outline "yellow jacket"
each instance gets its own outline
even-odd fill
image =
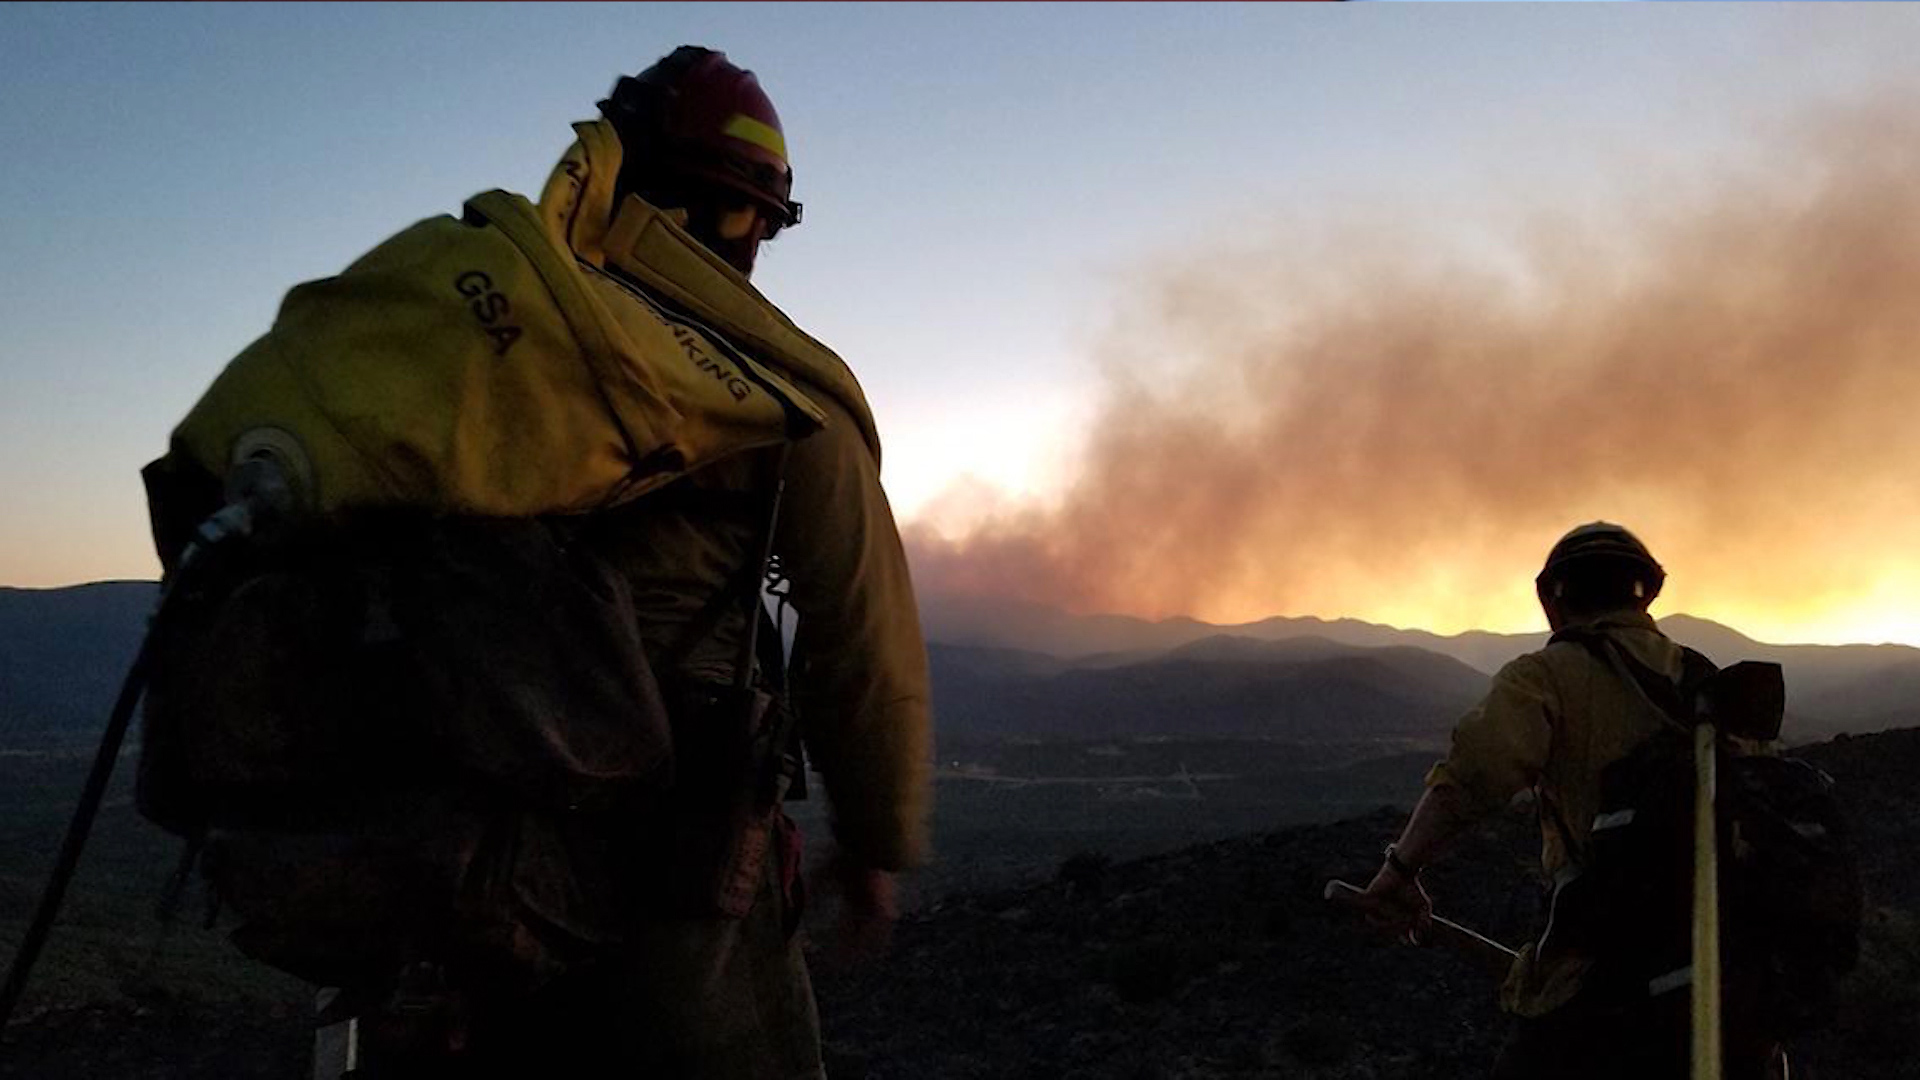
[[[1582,644],[1564,640],[1515,659],[1498,672],[1486,697],[1455,725],[1449,756],[1428,773],[1427,785],[1452,784],[1470,795],[1483,814],[1505,807],[1516,794],[1531,789],[1549,810],[1541,814],[1542,870],[1550,882],[1571,864],[1571,851],[1587,851],[1591,825],[1600,805],[1600,772],[1659,730],[1665,721],[1642,693]],[[1563,953],[1538,957],[1529,944],[1516,962],[1502,990],[1502,1006],[1521,1016],[1540,1016],[1572,998],[1592,960]],[[1601,632],[1650,669],[1678,679],[1683,654],[1644,611],[1620,611],[1598,617],[1585,625]],[[1572,836],[1561,835],[1561,822]]]
[[[837,356],[797,329],[739,273],[681,232],[672,219],[631,196],[615,212],[613,185],[623,149],[605,122],[576,124],[578,138],[547,183],[538,207],[552,232],[566,240],[584,264],[611,272],[592,276],[621,317],[650,318],[641,305],[616,303],[620,277],[632,278],[679,309],[667,318],[703,324],[783,377],[815,404],[821,428],[792,446],[774,548],[792,582],[791,601],[800,618],[792,649],[793,693],[809,758],[826,783],[839,843],[865,865],[897,871],[925,859],[931,795],[931,716],[926,655],[904,551],[879,478],[880,448],[874,422],[855,376]],[[644,502],[600,516],[590,535],[599,553],[631,579],[643,635],[657,652],[680,643],[686,625],[750,554],[756,521],[723,518],[672,502]],[[685,487],[730,496],[738,506],[765,486],[761,455],[736,454],[688,476]],[[723,681],[730,677],[744,620],[729,618],[698,644],[684,664],[686,674]]]

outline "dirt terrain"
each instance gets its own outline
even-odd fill
[[[817,973],[831,1072],[838,1080],[857,1078],[1113,1077],[1122,1080],[1265,1076],[1318,1080],[1452,1080],[1484,1073],[1503,1033],[1489,980],[1455,955],[1378,941],[1318,898],[1328,877],[1363,878],[1401,822],[1400,812],[1386,809],[1336,824],[1291,828],[1119,863],[1092,852],[1068,860],[1048,881],[1019,888],[955,893],[902,921],[890,957],[864,969]],[[1860,969],[1847,986],[1847,1014],[1838,1028],[1799,1047],[1800,1076],[1829,1080],[1920,1078],[1920,794],[1920,729],[1836,741],[1805,753],[1838,778],[1859,837],[1871,908]],[[155,994],[144,1000],[45,1006],[7,1030],[0,1076],[57,1080],[86,1077],[292,1077],[305,1070],[306,1038],[298,995],[213,1007]],[[1431,874],[1430,886],[1443,912],[1509,941],[1523,939],[1533,914],[1530,821],[1509,818],[1490,823]]]

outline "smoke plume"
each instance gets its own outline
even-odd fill
[[[1273,614],[1347,615],[1445,630],[1537,624],[1530,581],[1549,545],[1570,526],[1596,518],[1622,522],[1645,538],[1672,575],[1663,608],[1747,619],[1749,628],[1920,597],[1920,351],[1920,115],[1881,107],[1826,116],[1783,137],[1765,166],[1642,192],[1611,218],[1530,213],[1509,224],[1497,259],[1459,221],[1404,228],[1361,222],[1163,266],[1125,302],[1102,351],[1103,383],[1075,476],[1055,501],[994,509],[958,538],[917,526],[907,534],[921,588],[936,592],[1008,595],[1078,610],[1241,619]]]

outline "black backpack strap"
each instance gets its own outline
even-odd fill
[[[773,699],[770,707],[772,726],[766,732],[766,751],[756,783],[755,797],[760,806],[778,805],[785,793],[781,782],[791,774],[804,775],[797,762],[790,764],[790,744],[795,741],[798,720],[786,693],[785,652],[779,629],[767,611],[761,593],[774,561],[773,548],[792,443],[782,443],[772,469],[767,509],[759,542],[749,564],[756,571],[744,589],[749,621],[736,671],[735,689],[745,708],[750,708],[756,666]]]
[[[1604,633],[1583,625],[1563,629],[1553,634],[1548,643],[1570,642],[1580,644],[1616,674],[1638,690],[1645,701],[1673,727],[1691,732],[1694,724],[1694,697],[1699,688],[1717,669],[1711,659],[1682,644],[1682,673],[1678,682],[1652,669]],[[1542,815],[1550,817],[1572,854],[1576,864],[1586,865],[1589,854],[1576,849],[1573,835],[1557,805],[1543,796],[1540,801]]]
[[[1549,643],[1568,641],[1582,645],[1631,685],[1665,718],[1680,728],[1691,730],[1696,722],[1694,702],[1698,689],[1719,669],[1706,656],[1684,645],[1679,646],[1682,653],[1682,673],[1677,681],[1651,668],[1607,635],[1585,627],[1574,627],[1555,632]]]
[[[762,588],[771,561],[780,508],[784,491],[786,471],[792,448],[792,442],[782,442],[772,465],[767,494],[766,511],[756,545],[749,558],[752,574],[742,588],[742,599],[749,617],[745,639],[742,643],[739,665],[736,669],[736,688],[744,692],[752,686],[755,663],[758,656],[762,625],[768,621],[762,599]]]
[[[686,627],[664,659],[663,670],[676,672],[699,644],[708,638],[737,603],[749,619],[736,670],[736,685],[742,688],[750,685],[757,655],[761,619],[754,614],[760,608],[761,587],[768,570],[792,443],[782,443],[778,449],[765,490],[760,499],[759,525],[751,550],[727,581],[715,591]],[[675,504],[690,509],[704,508],[721,514],[738,515],[747,493],[717,492],[697,495],[683,493],[674,497]]]

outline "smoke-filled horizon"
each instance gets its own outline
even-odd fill
[[[920,523],[907,530],[918,582],[928,592],[1004,595],[1078,610],[1235,621],[1275,614],[1349,616],[1445,631],[1539,625],[1530,582],[1547,547],[1570,526],[1599,518],[1623,523],[1642,535],[1671,573],[1657,612],[1691,611],[1778,636],[1920,636],[1920,260],[1920,116],[1907,107],[1872,106],[1827,113],[1775,135],[1764,166],[1646,187],[1608,216],[1532,213],[1480,224],[1508,237],[1497,258],[1459,221],[1401,228],[1363,220],[1275,234],[1271,243],[1195,254],[1129,294],[1099,357],[1104,378],[1074,474],[1055,500],[994,508],[957,536]]]

